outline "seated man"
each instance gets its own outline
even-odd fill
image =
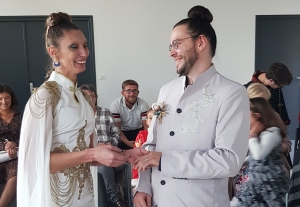
[[[138,87],[138,83],[133,80],[127,80],[122,83],[122,88],[121,97],[113,101],[110,107],[110,111],[112,112],[115,122],[115,123],[119,128],[121,130],[120,135],[121,141],[119,144],[119,148],[124,149],[129,149],[134,148],[135,139],[140,130],[144,129],[146,125],[146,121],[147,111],[149,107],[148,103],[144,100],[138,97],[139,92]]]
[[[99,144],[109,144],[117,146],[120,138],[120,133],[118,127],[115,125],[114,120],[112,115],[108,109],[97,106],[97,99],[98,95],[94,86],[90,84],[85,84],[80,87],[80,90],[91,97],[92,103],[94,104],[95,116],[95,120],[97,136],[97,140]],[[123,199],[121,194],[117,187],[117,184],[115,180],[115,173],[123,169],[125,165],[115,168],[104,166],[98,166],[98,173],[102,174],[109,198],[117,207],[129,207]]]

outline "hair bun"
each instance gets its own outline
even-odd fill
[[[67,13],[59,12],[57,13],[51,13],[47,19],[46,21],[46,25],[44,26],[49,27],[50,27],[63,22],[70,22],[71,24],[72,20],[71,18]]]
[[[198,5],[199,6],[195,6],[189,10],[188,14],[188,18],[197,19],[208,22],[209,23],[211,23],[213,20],[213,16],[210,11],[206,8],[202,6]]]

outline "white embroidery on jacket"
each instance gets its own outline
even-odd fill
[[[181,132],[182,134],[195,133],[196,133],[196,129],[198,125],[204,121],[203,115],[200,114],[199,108],[204,109],[208,107],[210,105],[215,102],[216,96],[208,87],[209,87],[209,84],[207,84],[202,91],[204,100],[199,102],[200,101],[196,101],[196,100],[189,104],[187,108],[188,114],[193,117],[194,121],[193,123],[189,123],[185,122],[180,124],[177,128],[177,131]]]

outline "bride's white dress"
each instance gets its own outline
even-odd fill
[[[19,151],[19,155],[17,183],[17,202],[18,206],[27,207],[55,207],[60,206],[66,207],[70,206],[75,207],[83,207],[81,206],[95,207],[94,192],[93,181],[89,164],[84,164],[56,173],[50,174],[49,165],[51,152],[63,153],[86,150],[90,146],[90,135],[93,133],[95,126],[94,114],[92,108],[85,97],[69,79],[62,75],[56,72],[52,72],[49,80],[33,93],[26,106],[22,123]]]

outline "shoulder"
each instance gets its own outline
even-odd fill
[[[274,139],[276,138],[281,140],[281,137],[280,128],[276,127],[269,127],[271,128],[267,128],[265,131],[261,132],[260,136],[261,138],[273,136],[271,137]]]
[[[137,99],[139,106],[144,107],[149,107],[149,104],[143,99],[139,97]]]
[[[55,113],[55,109],[61,97],[61,88],[57,82],[53,81],[46,81],[38,88],[33,92],[28,102],[30,109],[34,116],[39,118],[43,116],[45,111],[43,110],[48,107],[51,106],[53,116],[53,118]]]
[[[221,97],[227,98],[231,96],[241,96],[248,101],[248,97],[246,89],[243,85],[227,78],[218,73],[214,76],[214,78],[210,83],[209,87],[213,89],[214,92],[218,94],[219,98],[223,98]]]
[[[97,106],[96,105],[96,110],[100,112],[111,113],[109,109]]]
[[[161,90],[166,89],[171,89],[175,87],[181,86],[184,87],[185,76],[181,76],[165,84],[161,87]]]
[[[14,117],[15,116],[21,118],[22,118],[23,114],[19,111],[15,111]]]
[[[122,103],[122,96],[112,101],[111,106],[120,106]]]
[[[249,81],[248,83],[244,84],[245,88],[248,88],[251,83],[252,85],[253,81]]]
[[[57,83],[56,81],[45,81],[40,87],[33,91],[32,95],[30,95],[40,99],[44,99],[46,100],[50,99],[51,101],[58,102],[59,98],[60,100],[61,92],[61,88]]]

